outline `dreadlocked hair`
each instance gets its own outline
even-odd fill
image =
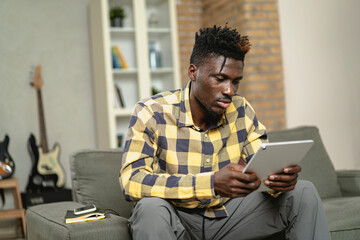
[[[218,56],[223,56],[226,58],[232,58],[238,60],[244,61],[245,54],[251,49],[251,45],[247,36],[241,36],[235,29],[231,29],[226,26],[224,27],[214,25],[214,27],[200,29],[200,33],[197,32],[195,36],[195,42],[192,53],[190,59],[190,64],[198,65],[207,58],[211,56],[217,57]]]

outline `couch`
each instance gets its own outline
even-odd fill
[[[302,168],[299,179],[305,179],[313,182],[318,191],[324,206],[332,239],[360,239],[360,170],[347,170],[335,171],[324,145],[321,139],[318,128],[313,126],[305,126],[296,128],[284,130],[269,132],[269,140],[272,142],[298,140],[313,139],[315,143],[300,164]],[[339,151],[342,149],[339,146]]]
[[[74,153],[70,158],[73,198],[73,202],[62,202],[37,205],[29,208],[26,213],[27,231],[27,238],[31,240],[57,239],[131,239],[127,224],[127,219],[130,214],[133,204],[124,200],[118,181],[118,176],[121,163],[122,152],[118,150],[84,150]],[[308,139],[312,139],[316,142],[301,163],[302,171],[299,178],[312,181],[318,190],[323,202],[331,232],[332,239],[360,239],[360,171],[335,171],[324,146],[317,128],[312,126],[305,126],[292,129],[269,132],[270,142]],[[120,216],[109,214],[106,219],[82,223],[64,224],[64,217],[67,210],[93,203],[99,208],[115,210]]]

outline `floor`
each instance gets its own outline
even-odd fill
[[[8,236],[1,234],[0,239],[1,240],[25,240],[25,238],[21,237],[20,238],[13,235],[6,235]]]
[[[1,233],[0,236],[0,240],[25,240],[25,239],[22,235],[21,233],[15,233],[7,234]]]
[[[24,240],[25,238],[23,236],[22,230],[19,224],[16,219],[1,219],[0,222],[0,240]]]

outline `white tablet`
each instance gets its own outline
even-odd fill
[[[297,164],[303,159],[305,155],[310,149],[315,142],[312,140],[302,140],[300,141],[274,142],[272,143],[263,143],[247,164],[243,171],[244,173],[248,170],[254,171],[261,180],[261,184],[258,191],[265,191],[270,190],[263,182],[269,175],[282,172],[283,168],[288,166]]]

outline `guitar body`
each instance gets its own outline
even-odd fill
[[[65,173],[58,160],[59,158],[60,148],[59,144],[55,144],[53,149],[46,153],[44,153],[41,147],[38,148],[39,152],[39,158],[38,162],[37,167],[38,172],[43,175],[54,174],[58,175],[58,179],[56,183],[56,187],[60,188],[64,186],[65,182]]]
[[[0,180],[3,179],[10,178],[13,174],[15,170],[15,164],[13,160],[8,151],[9,139],[8,135],[5,135],[5,138],[3,142],[0,142]]]
[[[43,175],[38,172],[39,153],[38,148],[35,137],[31,134],[28,141],[27,147],[31,157],[32,163],[32,168],[26,189],[26,191],[30,193],[35,192],[51,191],[57,189],[56,184],[58,180],[58,178],[56,174],[51,174]]]

